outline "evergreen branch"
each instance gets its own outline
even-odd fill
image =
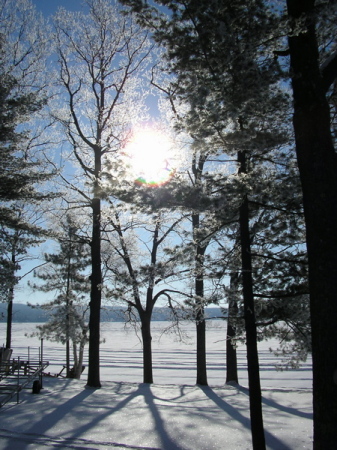
[[[303,216],[303,212],[297,212],[293,210],[291,211],[288,209],[281,208],[274,205],[269,204],[261,202],[259,202],[255,200],[248,199],[249,204],[265,208],[269,208],[267,209],[278,211],[289,214],[289,212],[293,215],[299,216]]]
[[[305,295],[309,295],[309,290],[303,290],[303,291],[284,293],[279,293],[275,292],[274,294],[262,294],[254,293],[254,297],[260,298],[273,299],[282,298],[286,298],[299,297]]]
[[[258,253],[251,253],[251,256],[254,257],[262,258],[275,261],[278,262],[284,262],[300,264],[307,266],[308,265],[308,261],[306,260],[295,259],[281,258],[277,258],[274,256],[269,255],[265,255]]]
[[[19,279],[20,281],[25,277],[36,270],[37,269],[50,263],[46,262],[43,262],[45,263],[42,263],[36,266],[27,272],[23,275],[18,277],[18,281]]]
[[[330,87],[333,83],[334,83],[337,78],[337,49],[321,66],[321,70],[323,82],[323,87],[326,94]]]

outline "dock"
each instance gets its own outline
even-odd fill
[[[20,393],[25,388],[31,388],[33,393],[39,393],[43,386],[43,373],[50,362],[44,361],[40,358],[36,359],[29,359],[13,358],[7,357],[9,358],[1,358],[0,363],[0,408],[10,401],[14,398],[18,404]]]

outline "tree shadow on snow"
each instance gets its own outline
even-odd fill
[[[206,386],[201,386],[197,386],[202,390],[207,397],[211,400],[220,408],[234,419],[241,423],[245,427],[250,430],[251,428],[250,421],[251,420],[241,414],[239,410],[229,404],[216,394],[210,387]],[[265,431],[265,435],[267,444],[273,449],[292,450],[289,446],[266,430]],[[236,386],[240,392],[240,386]]]
[[[175,442],[174,442],[166,431],[164,422],[160,415],[160,414],[154,400],[156,398],[151,390],[151,384],[141,384],[144,395],[144,399],[149,408],[153,418],[155,422],[156,430],[160,436],[161,444],[161,450],[181,450],[181,447],[177,446]]]
[[[81,447],[77,446],[82,443],[92,445],[104,445],[104,442],[97,442],[85,439],[81,439],[82,434],[93,428],[106,417],[110,416],[115,412],[119,411],[123,408],[136,397],[143,395],[143,391],[139,385],[137,390],[133,392],[113,407],[102,406],[101,409],[105,409],[105,412],[97,414],[92,414],[90,422],[86,421],[80,426],[78,420],[70,438],[62,438],[53,434],[49,436],[45,434],[59,423],[61,428],[63,420],[67,420],[66,415],[71,414],[80,419],[81,415],[90,416],[90,404],[86,404],[86,400],[98,389],[85,388],[68,400],[58,405],[55,409],[47,411],[44,417],[37,422],[32,417],[32,426],[21,433],[16,433],[11,439],[21,443],[20,447],[14,447],[23,449],[30,444],[48,441],[51,447],[66,448],[94,448],[92,447]],[[141,446],[125,445],[121,443],[115,443],[110,440],[106,444],[110,446],[119,446],[131,449],[150,450],[160,450],[160,449],[149,447],[149,448]],[[10,440],[9,443],[3,450],[13,450],[13,445]],[[83,411],[77,411],[82,407]],[[175,449],[174,446],[169,448]]]
[[[91,395],[93,391],[84,389],[76,395],[58,406],[53,410],[48,410],[41,420],[37,423],[32,416],[32,425],[29,429],[25,429],[22,433],[15,433],[14,439],[17,441],[26,441],[27,445],[32,442],[40,438],[44,437],[44,433],[54,426],[59,422],[62,422],[66,413],[67,413],[84,401],[87,397]],[[11,442],[3,449],[6,450],[13,450],[13,445]],[[60,446],[56,444],[51,446],[59,447]],[[65,388],[69,389],[70,387],[65,385]],[[17,448],[25,448],[25,446],[21,446]],[[40,408],[43,409],[43,406]]]
[[[308,419],[313,419],[313,414],[311,413],[307,413],[299,410],[293,407],[288,407],[276,402],[275,400],[269,399],[266,398],[262,396],[262,404],[266,404],[265,405],[279,410],[288,414],[289,414],[303,418]],[[249,396],[249,389],[239,385],[235,387],[241,392]],[[285,391],[288,392],[290,391]]]

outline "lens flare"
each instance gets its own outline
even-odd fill
[[[173,145],[168,135],[159,130],[153,129],[137,130],[127,142],[124,148],[124,154],[127,160],[127,166],[135,182],[140,185],[142,184],[155,187],[167,183],[174,173],[170,158]]]

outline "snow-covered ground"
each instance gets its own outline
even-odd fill
[[[9,404],[0,409],[0,449],[50,449],[54,448],[91,449],[189,449],[198,450],[221,449],[251,449],[251,443],[245,350],[243,346],[238,349],[240,386],[225,386],[225,322],[212,322],[208,328],[208,374],[209,388],[195,387],[195,344],[193,324],[183,327],[190,338],[186,343],[175,339],[175,335],[160,335],[165,323],[155,322],[153,332],[154,385],[142,384],[142,363],[141,346],[133,331],[125,331],[121,323],[104,323],[102,333],[105,342],[102,346],[101,389],[86,389],[86,370],[80,381],[55,378],[44,378],[43,390],[36,396],[28,390],[20,394],[20,404]],[[276,358],[268,351],[273,342],[265,342],[259,344],[265,432],[268,449],[312,449],[312,409],[310,360],[298,370],[278,372],[274,369]],[[30,354],[35,353],[38,340],[25,337],[33,328],[33,324],[14,324],[13,354],[27,359],[28,345]],[[49,371],[56,374],[62,366],[64,358],[64,348],[44,340],[44,358],[50,361]],[[0,324],[0,338],[4,337],[4,324]]]

